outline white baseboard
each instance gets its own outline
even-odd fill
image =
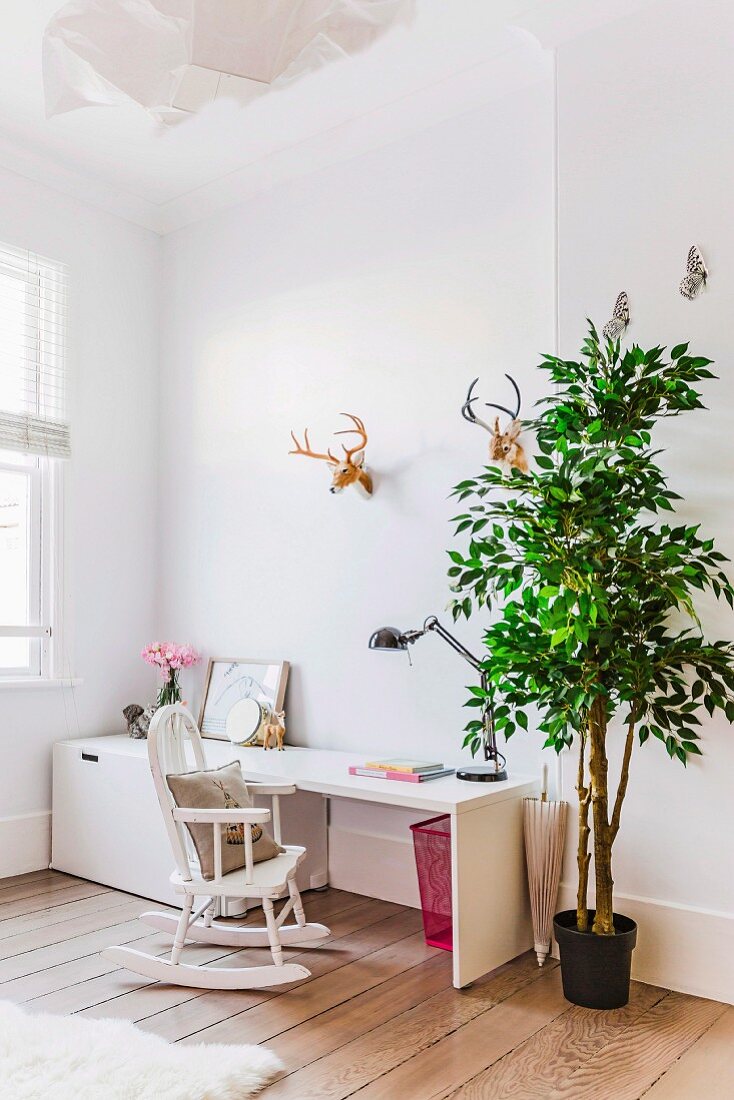
[[[49,868],[51,853],[51,811],[43,811],[30,814],[19,815],[0,819],[0,878],[8,877]]]
[[[416,908],[420,906],[412,838],[400,839],[364,831],[336,827],[332,825],[329,829],[329,882],[332,887]]]
[[[684,906],[649,898],[615,893],[615,909],[635,920],[638,925],[637,945],[633,955],[632,978],[643,982],[690,994],[734,1004],[734,954],[730,948],[734,938],[734,916],[721,912]],[[559,910],[576,908],[575,887],[562,882],[557,903]],[[558,957],[555,943],[553,954]]]

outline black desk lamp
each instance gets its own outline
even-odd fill
[[[488,677],[479,659],[464,647],[462,643],[447,631],[434,615],[425,620],[422,629],[403,632],[391,627],[383,627],[373,633],[369,641],[369,648],[373,650],[398,652],[407,651],[409,646],[430,631],[435,632],[469,663],[480,675],[482,688],[488,689]],[[493,708],[491,702],[485,701],[482,711],[482,729],[481,740],[484,759],[489,763],[458,769],[456,774],[459,779],[476,782],[494,782],[507,780],[508,776],[505,768],[506,758],[497,750]]]

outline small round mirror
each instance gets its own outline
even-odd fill
[[[258,730],[261,724],[263,715],[261,706],[254,698],[246,698],[238,701],[231,707],[226,718],[226,735],[233,744],[244,745],[251,744],[256,740]]]

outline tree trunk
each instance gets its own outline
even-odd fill
[[[596,909],[592,932],[601,935],[614,935],[613,914],[612,838],[609,820],[608,797],[608,763],[606,749],[607,715],[604,700],[596,699],[590,711],[590,770],[594,833],[594,846],[596,901]]]
[[[589,822],[589,806],[591,793],[585,779],[585,761],[587,733],[585,729],[580,735],[580,745],[578,771],[576,788],[578,797],[578,844],[577,855],[578,877],[577,906],[577,930],[585,933],[589,927],[587,897],[590,859],[589,844],[590,827]]]

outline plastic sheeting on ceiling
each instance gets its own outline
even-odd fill
[[[163,123],[173,123],[224,95],[246,103],[273,88],[282,87],[324,66],[364,49],[394,25],[411,19],[416,0],[71,0],[51,19],[44,34],[43,65],[47,117],[88,106],[136,102]]]

